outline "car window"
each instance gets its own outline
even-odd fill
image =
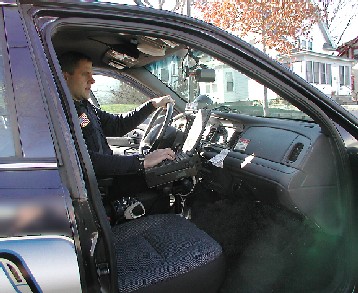
[[[6,52],[2,46],[0,46],[0,135],[1,139],[0,148],[0,157],[9,157],[15,155],[15,147],[12,133],[10,125],[10,120],[11,118],[9,114],[8,103],[7,98],[8,96],[6,90],[5,75],[6,77],[4,62],[4,55]],[[3,33],[3,28],[1,28],[0,33]],[[3,35],[1,34],[0,38],[3,38]],[[3,40],[1,44],[4,44]]]
[[[128,83],[110,76],[100,75],[93,75],[95,82],[92,86],[92,91],[99,104],[100,108],[108,112],[115,114],[126,113],[132,110],[140,105],[149,99],[148,97]]]
[[[165,59],[149,64],[147,69],[180,96],[188,103],[196,102],[198,97],[206,96],[211,108],[218,111],[232,113],[240,113],[249,115],[311,121],[312,119],[276,93],[265,87],[253,79],[215,58],[199,51],[193,50],[184,55],[181,53],[175,54]]]

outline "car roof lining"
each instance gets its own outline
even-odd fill
[[[103,68],[110,67],[104,57],[105,53],[114,45],[118,48],[130,45],[134,42],[138,44],[149,44],[154,48],[165,47],[165,55],[169,56],[178,51],[186,48],[186,46],[177,44],[173,47],[166,45],[167,40],[159,38],[145,37],[147,36],[136,34],[128,34],[112,28],[105,29],[96,27],[87,27],[76,25],[62,26],[58,28],[52,36],[52,41],[57,54],[59,56],[64,53],[70,51],[77,51],[85,54],[91,58],[95,67]],[[163,59],[163,56],[154,56],[139,51],[139,56],[135,61],[125,62],[127,66],[124,68],[134,68],[143,67],[158,60]]]

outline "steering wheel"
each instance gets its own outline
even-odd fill
[[[173,104],[169,103],[167,103],[166,107],[166,111],[163,123],[159,130],[160,131],[156,130],[153,131],[154,137],[154,139],[151,143],[148,137],[156,124],[157,126],[157,121],[159,117],[159,116],[164,110],[164,108],[158,108],[154,113],[144,133],[139,145],[139,151],[143,154],[154,150],[157,149],[168,127],[171,122],[171,120],[173,113]]]

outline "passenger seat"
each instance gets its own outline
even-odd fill
[[[152,215],[129,221],[111,228],[114,234],[118,273],[118,284],[120,292],[164,292],[168,293],[183,292],[217,292],[223,280],[225,272],[225,263],[221,246],[205,232],[199,229],[190,221],[176,214],[163,214],[159,215]]]

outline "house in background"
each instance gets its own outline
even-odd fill
[[[355,37],[355,38],[345,43],[337,48],[338,53],[338,57],[339,56],[353,60],[354,60],[355,63],[352,69],[351,81],[352,93],[353,100],[357,103],[358,103],[358,36]]]
[[[349,104],[353,102],[352,97],[351,73],[354,62],[350,59],[343,56],[337,56],[336,46],[331,38],[325,25],[321,23],[313,26],[309,37],[301,37],[291,55],[278,56],[278,61],[282,62],[297,74],[309,82],[327,95],[341,104]]]
[[[340,104],[350,104],[355,103],[353,98],[351,78],[352,74],[352,67],[354,63],[350,57],[342,55],[340,57],[336,51],[337,47],[331,38],[327,28],[323,23],[318,23],[313,26],[308,37],[302,36],[296,43],[295,47],[290,55],[277,55],[277,52],[271,51],[268,53],[279,61],[287,66],[294,72]],[[242,74],[215,60],[210,67],[216,70],[216,79],[215,83],[201,86],[200,92],[204,93],[213,98],[215,102],[247,101],[248,102],[263,101],[263,86],[248,78]],[[268,90],[267,97],[269,103],[278,97],[272,92]],[[260,48],[259,44],[254,45]],[[358,55],[356,50],[355,57]],[[357,45],[356,39],[355,45]]]
[[[337,48],[324,25],[320,23],[313,26],[311,30],[310,36],[302,37],[297,41],[296,46],[289,55],[282,56],[273,51],[267,52],[273,57],[290,68],[294,72],[340,104],[354,104],[352,97],[351,72],[354,61],[346,56],[338,56]],[[177,84],[176,88],[185,95],[192,91],[191,96],[206,94],[212,99],[214,103],[226,103],[238,102],[246,106],[262,104],[266,101],[270,104],[274,103],[276,107],[280,100],[276,93],[264,88],[264,86],[240,72],[205,54],[199,54],[201,61],[208,65],[210,69],[215,69],[215,82],[200,83],[196,86],[184,86],[185,82],[181,78],[183,69],[175,58],[166,60],[162,67],[154,70],[161,78],[172,85]],[[247,41],[254,45],[249,39]],[[255,45],[260,48],[260,44]],[[189,81],[189,85],[193,84]]]

